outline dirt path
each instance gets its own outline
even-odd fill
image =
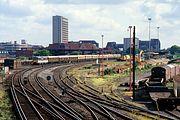
[[[136,75],[135,76],[135,80],[139,80],[144,78],[150,76],[151,72],[150,74],[150,70],[149,72],[143,73]],[[122,78],[118,79],[122,82],[128,82],[130,80],[130,76]]]

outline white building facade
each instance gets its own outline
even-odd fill
[[[52,25],[53,29],[52,27],[53,37],[53,44],[56,43],[67,43],[68,41],[68,19],[63,17],[64,16],[60,16],[56,15],[57,16],[53,16],[53,27]]]

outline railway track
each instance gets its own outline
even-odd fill
[[[56,98],[56,96],[42,85],[37,75],[38,72],[42,71],[42,68],[38,68],[36,71],[35,69],[32,73],[32,69],[21,71],[15,74],[14,75],[12,78],[11,91],[13,102],[15,106],[17,112],[16,112],[19,119],[45,119],[59,119],[63,120],[68,119],[74,119],[78,120],[82,119],[80,118],[74,113],[73,109],[70,110],[67,105],[60,100]],[[31,71],[30,75],[27,77],[28,83],[24,84],[23,77],[24,73],[28,71]],[[31,79],[29,78],[33,76],[34,79],[29,80]]]
[[[13,103],[14,104],[18,119],[25,120],[29,120],[33,119],[38,120],[52,119],[67,120],[93,120],[91,119],[98,120],[102,119],[107,120],[123,119],[131,120],[140,119],[136,115],[140,115],[146,118],[153,119],[176,119],[179,117],[167,117],[170,113],[165,115],[161,114],[156,115],[156,113],[148,111],[146,109],[131,105],[127,102],[122,100],[115,99],[114,97],[103,95],[102,92],[95,89],[83,82],[76,79],[71,76],[68,76],[66,72],[74,66],[76,66],[72,64],[67,65],[61,65],[63,66],[55,65],[50,65],[38,66],[31,68],[25,69],[15,73],[12,77],[11,87],[10,87]],[[48,72],[48,71],[52,72],[53,79],[49,81],[42,77],[42,72],[44,71]]]
[[[18,116],[19,119],[41,119],[45,118],[46,119],[50,118],[50,117],[44,114],[42,114],[43,110],[44,109],[40,109],[40,107],[34,104],[33,103],[32,99],[29,98],[22,83],[22,77],[23,73],[27,71],[28,70],[25,70],[18,72],[12,76],[11,95],[12,93],[13,102],[16,106],[16,109]],[[23,95],[19,93],[23,93],[25,95]]]
[[[122,119],[134,119],[133,116],[130,117],[124,113],[121,113],[109,108],[109,107],[106,106],[101,104],[96,101],[99,97],[96,98],[96,100],[91,99],[90,97],[92,97],[91,95],[89,98],[89,96],[84,95],[82,92],[74,90],[72,87],[73,86],[72,82],[73,83],[71,79],[70,79],[65,75],[63,79],[63,74],[65,74],[65,70],[64,72],[60,72],[62,73],[57,77],[56,78],[57,80],[54,80],[58,83],[56,84],[61,84],[59,86],[61,89],[66,88],[70,89],[67,91],[66,89],[66,94],[71,95],[72,93],[75,97],[76,95],[76,100],[86,101],[84,102],[92,108],[90,109],[95,111],[99,113],[100,113],[104,116],[108,117],[110,119],[117,119],[115,118]],[[58,82],[57,82],[58,79],[62,81]],[[92,105],[94,107],[91,107]],[[60,71],[59,69],[58,71]],[[63,86],[65,87],[62,87]],[[94,109],[95,108],[97,109]],[[103,112],[100,112],[101,111]]]
[[[159,112],[153,112],[143,108],[132,105],[127,102],[123,100],[124,101],[120,101],[108,96],[104,96],[108,98],[109,99],[102,99],[102,97],[99,97],[101,92],[96,90],[89,86],[85,85],[88,90],[85,90],[84,86],[82,89],[82,87],[80,88],[87,92],[86,95],[84,92],[78,91],[78,93],[76,93],[77,96],[78,94],[82,99],[82,93],[83,95],[88,96],[87,99],[93,100],[97,102],[97,103],[101,103],[101,106],[103,106],[107,109],[111,107],[112,107],[112,109],[118,108],[119,109],[124,109],[122,110],[127,112],[131,112],[127,114],[129,115],[133,113],[146,117],[152,119],[175,119],[175,117],[174,116],[170,116],[158,113]],[[67,87],[73,91],[74,93],[75,91],[75,89],[74,91],[72,87],[69,87],[73,85],[68,86],[67,82],[64,82],[64,86],[66,83],[66,87]],[[68,78],[70,77],[67,77],[69,80],[70,81],[69,84],[75,83],[79,83],[76,81],[77,82],[72,82],[74,81]],[[93,91],[97,94],[95,94],[89,91]],[[123,111],[122,115],[126,114]],[[136,119],[132,117],[134,116],[131,116],[131,120],[132,118],[134,119]],[[62,79],[62,76],[60,76],[60,79]],[[62,82],[66,80],[64,78]],[[82,84],[85,82],[81,82]],[[120,113],[120,111],[117,112]],[[81,94],[80,96],[79,94],[80,94]],[[64,73],[65,75],[65,72]],[[89,90],[90,89],[92,90]]]

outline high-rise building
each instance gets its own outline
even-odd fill
[[[53,16],[53,27],[52,25],[53,29],[52,27],[53,32],[52,30],[53,34],[53,44],[56,43],[67,43],[68,41],[68,19],[63,17],[64,16],[60,16],[56,15],[57,16]]]

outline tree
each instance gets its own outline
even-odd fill
[[[38,56],[49,56],[50,55],[50,51],[46,50],[40,50],[38,51],[33,55]]]
[[[173,45],[169,50],[171,54],[180,53],[180,46],[174,45]]]
[[[78,51],[73,51],[69,54],[72,55],[77,55],[82,54]]]
[[[22,56],[20,56],[16,59],[24,60],[28,60],[28,57]]]

